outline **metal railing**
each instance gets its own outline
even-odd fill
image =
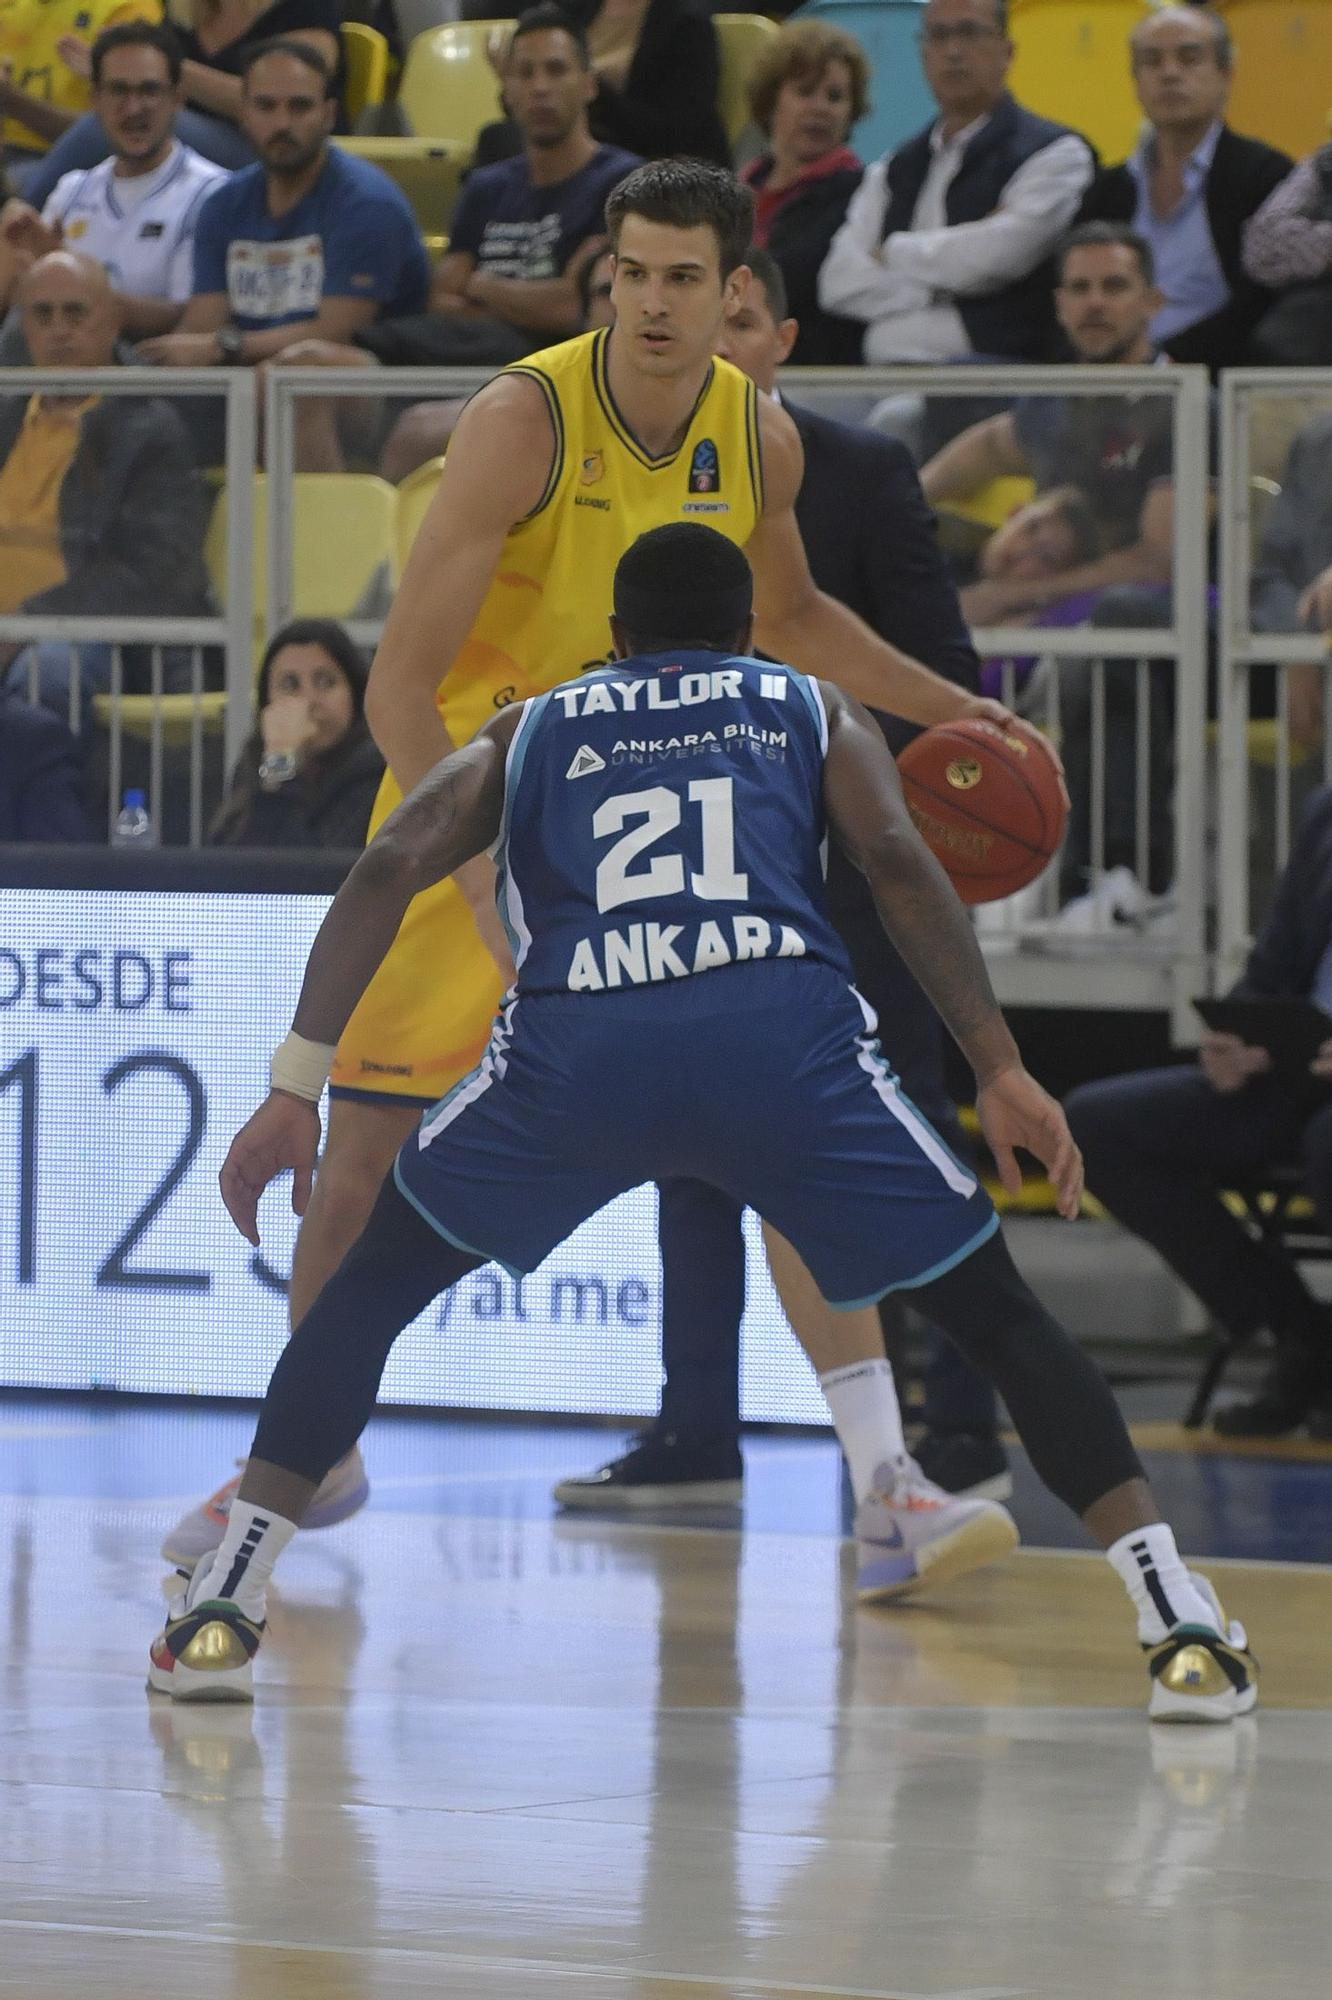
[[[781,385],[788,398],[854,420],[892,391],[935,398],[1166,397],[1171,405],[1174,571],[1166,624],[1157,628],[1082,626],[1052,632],[1018,624],[975,631],[984,657],[1038,661],[1024,693],[1006,668],[1002,692],[1057,735],[1067,727],[1060,696],[1061,672],[1086,662],[1086,726],[1090,733],[1090,862],[1094,871],[1105,861],[1107,711],[1112,672],[1132,680],[1135,873],[1148,877],[1153,756],[1152,677],[1170,676],[1173,928],[1160,935],[1107,922],[1094,927],[1080,946],[1052,937],[1053,876],[1041,899],[991,920],[983,932],[998,988],[1006,1002],[1170,1009],[1180,1029],[1191,1027],[1187,999],[1231,977],[1247,944],[1250,926],[1249,852],[1253,824],[1248,732],[1248,681],[1254,665],[1286,666],[1322,653],[1321,642],[1251,631],[1247,614],[1251,555],[1249,414],[1258,395],[1304,394],[1332,399],[1332,375],[1311,371],[1243,371],[1227,377],[1222,394],[1219,515],[1219,706],[1216,730],[1209,733],[1207,696],[1208,606],[1207,538],[1212,489],[1207,378],[1194,369],[1043,369],[966,367],[791,371]],[[299,398],[426,400],[473,393],[493,370],[270,370],[263,415],[268,479],[266,589],[259,607],[253,570],[253,483],[257,438],[254,377],[243,371],[125,369],[93,374],[0,370],[0,396],[58,386],[62,393],[226,395],[227,410],[225,606],[216,618],[176,620],[139,616],[110,619],[0,617],[0,640],[51,639],[113,646],[108,755],[114,808],[122,748],[123,647],[151,647],[151,706],[161,709],[163,647],[191,647],[190,840],[201,839],[199,764],[203,732],[202,647],[221,646],[226,661],[223,751],[229,770],[250,731],[256,622],[270,633],[293,614],[322,608],[296,599],[295,437]],[[1294,793],[1289,765],[1289,716],[1282,672],[1276,713],[1271,848],[1276,864],[1285,858]],[[150,738],[151,783],[160,796],[164,734],[159,715]],[[347,620],[362,641],[373,644],[381,619]],[[1332,749],[1324,747],[1322,771],[1332,778]],[[1214,891],[1207,878],[1213,850],[1217,863]]]
[[[1259,480],[1253,453],[1254,420],[1262,404],[1308,399],[1332,414],[1332,371],[1256,368],[1227,372],[1221,387],[1218,572],[1220,591],[1218,638],[1216,976],[1218,991],[1239,975],[1268,891],[1288,859],[1300,796],[1311,782],[1332,783],[1332,665],[1323,634],[1253,629],[1251,607],[1261,523],[1254,516]],[[1290,671],[1314,665],[1322,671],[1324,727],[1320,752],[1295,741],[1291,720]],[[1273,776],[1259,788],[1254,775],[1255,669],[1271,671],[1275,689],[1265,765]]]
[[[219,647],[224,659],[223,759],[229,770],[246,738],[251,708],[253,567],[253,471],[257,447],[254,379],[243,370],[163,370],[133,366],[99,370],[0,369],[0,398],[57,392],[62,396],[156,397],[171,402],[176,396],[225,398],[226,527],[225,602],[214,617],[161,617],[146,605],[129,613],[102,617],[0,615],[0,644],[58,642],[73,647],[75,671],[69,677],[68,720],[76,734],[85,723],[81,648],[110,647],[108,746],[108,833],[115,820],[125,759],[124,652],[131,645],[149,648],[149,808],[157,829],[161,828],[165,726],[163,703],[163,650],[171,646],[189,649],[190,756],[189,813],[191,845],[202,839],[202,747],[204,731],[204,647]],[[36,695],[37,665],[29,666],[29,695]]]

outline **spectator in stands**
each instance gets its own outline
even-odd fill
[[[176,120],[176,136],[203,156],[230,171],[253,163],[256,151],[242,127],[243,72],[255,48],[274,39],[303,41],[323,58],[333,78],[332,93],[340,105],[344,72],[337,0],[183,0],[180,13],[173,7],[184,58],[183,75],[186,103]],[[98,164],[109,152],[107,137],[95,113],[87,113],[61,138],[21,190],[34,205],[42,208],[62,174]]]
[[[922,485],[933,505],[974,493],[999,476],[1031,476],[1040,495],[1071,487],[1084,499],[1098,530],[1099,553],[1051,573],[986,574],[968,593],[968,613],[975,623],[998,624],[1017,618],[1046,624],[1160,627],[1170,623],[1174,520],[1171,406],[1164,396],[1114,394],[1101,398],[1032,397],[965,430],[923,468]],[[1135,662],[1109,661],[1105,675],[1106,886],[1090,884],[1092,680],[1087,661],[1067,661],[1060,667],[1060,712],[1064,755],[1073,811],[1060,865],[1065,894],[1079,901],[1064,925],[1073,931],[1097,912],[1081,899],[1092,887],[1126,916],[1139,916],[1171,877],[1169,684],[1164,670],[1150,676],[1150,880],[1136,881],[1137,701]],[[1078,361],[1108,367],[1142,365],[1155,359],[1149,328],[1160,306],[1149,245],[1126,225],[1090,222],[1072,232],[1060,253],[1056,311]]]
[[[564,1482],[555,1495],[572,1506],[689,1502],[713,1482],[734,1480],[739,1473],[739,1309],[745,1283],[740,1205],[700,1183],[677,1181],[662,1184],[660,1224],[664,1280],[663,1357],[666,1379],[659,1420],[624,1456],[588,1479]],[[815,580],[883,635],[963,686],[976,686],[977,665],[909,454],[899,441],[839,423],[790,403],[805,455],[805,472],[796,511]],[[967,1149],[945,1086],[941,1024],[882,930],[863,878],[834,846],[829,853],[828,906],[851,954],[858,986],[893,1029],[894,1060],[907,1091],[961,1153]],[[951,1490],[1008,1491],[1006,1460],[997,1436],[994,1393],[951,1346],[936,1340],[926,1374],[925,1435],[915,1451],[925,1473]],[[780,268],[769,252],[753,250],[749,291],[729,314],[719,350],[769,394],[778,394],[779,371],[797,339]],[[885,716],[880,721],[890,744],[899,750],[917,731]]]
[[[421,310],[429,272],[414,214],[401,190],[380,169],[329,144],[336,104],[330,94],[331,74],[322,57],[302,41],[280,40],[253,48],[244,60],[242,118],[260,161],[223,182],[204,202],[196,226],[193,293],[177,331],[146,341],[138,352],[146,360],[181,367],[258,363],[311,335],[342,342],[374,321]]]
[[[1308,1077],[1274,1072],[1268,1052],[1211,1030],[1203,1034],[1198,1064],[1146,1071],[1084,1086],[1073,1093],[1065,1109],[1085,1157],[1088,1187],[1126,1227],[1153,1246],[1232,1338],[1242,1340],[1265,1328],[1277,1342],[1277,1354],[1255,1399],[1219,1411],[1215,1428],[1229,1436],[1277,1436],[1296,1429],[1315,1411],[1311,1432],[1332,1439],[1332,1323],[1327,1306],[1311,1295],[1292,1257],[1254,1236],[1226,1206],[1222,1193],[1235,1176],[1294,1159],[1301,1162],[1322,1229],[1332,1231],[1332,1040],[1323,1045]],[[1235,992],[1242,995],[1303,997],[1332,1013],[1332,787],[1311,798],[1268,916]]]
[[[360,330],[349,344],[308,340],[290,351],[287,361],[300,366],[490,365],[506,363],[581,331],[586,321],[585,277],[605,248],[604,207],[610,191],[637,163],[633,156],[591,138],[586,113],[596,85],[581,32],[560,8],[545,3],[521,15],[506,53],[508,93],[525,145],[521,155],[472,172],[460,196],[447,250],[435,273],[429,311]],[[383,447],[386,475],[395,479],[444,449],[460,406],[454,401],[412,404],[394,424],[385,442],[379,406],[337,404],[306,397],[298,404],[297,461],[302,470],[341,470],[346,445],[354,442],[367,457]]]
[[[92,39],[107,26],[134,19],[161,20],[161,0],[0,0],[0,151],[5,166],[22,178],[24,161],[36,161],[80,119],[90,101],[87,49]]]
[[[232,774],[227,793],[208,835],[214,844],[249,847],[359,848],[363,845],[384,765],[363,718],[367,663],[346,631],[335,621],[314,618],[293,620],[272,636],[264,655],[257,682],[257,721]]]
[[[1264,523],[1251,580],[1250,617],[1254,630],[1270,632],[1308,632],[1320,635],[1316,651],[1322,656],[1332,635],[1332,484],[1327,473],[1332,460],[1332,411],[1313,417],[1293,439],[1283,468],[1279,492]],[[1322,661],[1288,667],[1289,722],[1293,738],[1301,747],[1314,747],[1324,735],[1324,681]]]
[[[1055,339],[1049,259],[1074,218],[1091,179],[1095,155],[1082,136],[1024,110],[1005,86],[1014,51],[1008,36],[1006,0],[929,0],[922,13],[923,66],[941,117],[868,170],[819,275],[820,306],[864,323],[863,358],[866,362],[941,361],[968,356],[1037,361],[1050,357]]]
[[[560,6],[544,3],[522,14],[507,47],[505,89],[522,142],[521,154],[472,172],[464,186],[451,224],[449,246],[435,273],[428,314],[359,336],[357,344],[383,363],[503,364],[578,332],[583,324],[582,275],[605,245],[604,202],[615,185],[640,162],[634,155],[592,138],[587,118],[597,85],[583,33]]]
[[[203,564],[204,502],[184,427],[165,400],[132,396],[64,396],[43,391],[0,401],[0,610],[42,616],[207,615],[207,583]],[[38,260],[20,281],[19,300],[23,334],[34,365],[45,370],[108,368],[118,360],[116,297],[100,264],[62,249]],[[26,690],[35,658],[39,697],[62,715],[68,708],[71,681],[77,671],[85,693],[106,688],[112,671],[109,646],[51,641],[26,649],[14,644],[0,646],[9,687]]]
[[[200,204],[225,173],[173,137],[173,118],[180,105],[181,61],[178,42],[167,25],[133,21],[103,31],[92,48],[93,101],[112,148],[111,156],[95,168],[63,176],[41,215],[22,200],[11,200],[0,212],[0,237],[15,257],[14,277],[36,258],[67,243],[103,264],[115,289],[121,330],[127,335],[146,336],[167,332],[178,322],[191,290],[194,234]],[[0,273],[0,312],[8,305],[12,283]]]
[[[589,115],[595,138],[646,159],[681,154],[731,165],[730,147],[717,107],[720,66],[711,6],[704,0],[565,0],[564,11],[586,36],[596,87]],[[484,129],[478,143],[477,163],[490,163],[519,151],[523,141],[514,116]],[[503,37],[497,38],[492,58],[500,72],[508,108],[507,57]]]
[[[92,833],[84,800],[83,777],[78,743],[65,724],[43,707],[30,705],[16,693],[0,691],[0,842],[63,843],[91,841]]]
[[[1163,300],[1150,328],[1154,342],[1176,361],[1203,363],[1214,370],[1246,361],[1252,332],[1268,300],[1242,267],[1241,240],[1246,224],[1291,168],[1288,156],[1259,140],[1237,135],[1223,122],[1233,71],[1233,49],[1224,17],[1206,5],[1169,5],[1144,16],[1130,37],[1133,76],[1147,126],[1130,160],[1098,174],[1083,209],[1083,218],[1129,222],[1151,247]]]
[[[1332,362],[1332,143],[1297,164],[1244,226],[1243,265],[1249,279],[1279,296],[1267,308],[1252,335],[1251,360],[1279,366],[1325,366]]]
[[[770,252],[781,269],[798,332],[792,362],[806,366],[858,362],[865,333],[861,322],[821,311],[818,302],[818,275],[865,169],[847,142],[852,127],[868,110],[869,63],[863,48],[851,35],[816,18],[791,23],[760,52],[749,78],[748,93],[753,119],[767,141],[766,150],[741,173],[755,193],[755,243]]]

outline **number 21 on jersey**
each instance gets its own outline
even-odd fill
[[[686,887],[686,865],[681,853],[660,853],[635,871],[631,864],[680,828],[685,814],[681,791],[665,786],[655,786],[635,792],[619,794],[604,801],[593,814],[592,830],[598,841],[620,834],[595,870],[597,911],[604,914],[626,904],[683,894]],[[706,902],[747,902],[749,897],[749,876],[736,868],[733,782],[730,777],[694,780],[687,787],[687,801],[700,812],[702,868],[688,873],[689,893]]]

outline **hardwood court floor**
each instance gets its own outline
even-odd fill
[[[1152,1730],[1143,1717],[1144,1680],[1119,1587],[1095,1558],[1033,1553],[913,1607],[868,1614],[847,1606],[846,1550],[831,1535],[691,1530],[531,1518],[522,1513],[371,1511],[337,1532],[299,1542],[285,1566],[255,1709],[190,1710],[144,1696],[141,1666],[156,1614],[163,1504],[69,1493],[0,1497],[0,1993],[26,2000],[418,2000],[924,2000],[1307,2000],[1324,1991],[1332,1955],[1332,1715],[1328,1710],[1332,1571],[1296,1565],[1213,1565],[1224,1594],[1251,1624],[1265,1668],[1265,1709],[1233,1730]]]

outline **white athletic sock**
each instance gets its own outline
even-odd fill
[[[1172,1530],[1166,1523],[1156,1523],[1124,1534],[1105,1553],[1124,1584],[1137,1612],[1139,1640],[1148,1645],[1160,1643],[1177,1624],[1191,1624],[1217,1629],[1213,1608],[1198,1590],[1178,1552]]]
[[[297,1525],[268,1509],[238,1500],[232,1501],[225,1537],[210,1563],[200,1564],[190,1583],[185,1597],[189,1607],[214,1597],[234,1601],[247,1616],[260,1623],[265,1617],[266,1587],[279,1554],[298,1531]]]
[[[883,1465],[904,1466],[907,1456],[900,1409],[891,1366],[885,1358],[859,1362],[827,1372],[818,1378],[840,1443],[846,1458],[855,1499],[858,1505],[873,1490],[876,1472]]]

